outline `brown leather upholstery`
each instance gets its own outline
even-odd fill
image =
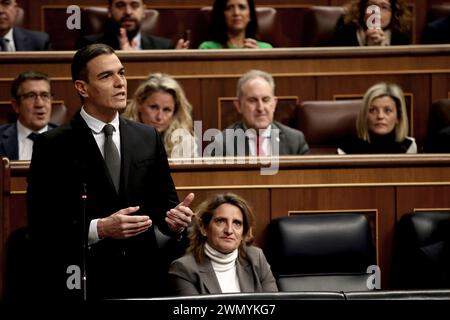
[[[304,14],[304,22],[302,36],[302,46],[309,47],[314,47],[319,45],[332,37],[337,21],[344,12],[344,8],[340,6],[313,6]]]
[[[356,134],[356,118],[361,107],[362,100],[341,100],[331,101],[304,101],[297,108],[297,117],[298,129],[302,131],[311,149],[311,153],[336,153],[336,149],[340,141],[350,138]]]
[[[82,35],[88,35],[103,32],[105,24],[107,20],[107,13],[108,11],[106,7],[86,7],[81,10],[81,24],[82,26],[81,31]],[[146,34],[150,34],[151,35],[157,33],[159,19],[159,11],[151,9],[145,9],[145,16],[142,22],[141,31]]]
[[[256,11],[258,19],[259,39],[264,42],[268,42],[275,47],[283,47],[288,45],[288,41],[281,31],[281,23],[277,19],[277,10],[272,7],[257,7]],[[200,9],[200,14],[198,18],[198,23],[193,34],[192,33],[193,48],[197,48],[199,44],[207,39],[208,33],[208,28],[212,7],[208,6]]]

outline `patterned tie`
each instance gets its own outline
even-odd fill
[[[116,146],[113,141],[113,133],[115,130],[114,126],[110,124],[106,124],[103,129],[105,134],[104,153],[104,157],[106,165],[108,169],[116,190],[118,193],[120,184],[120,166],[121,166],[119,153]]]
[[[0,38],[0,51],[8,51],[8,40],[4,38]]]
[[[34,132],[32,132],[26,137],[29,139],[33,141],[34,142],[36,138],[39,134]]]

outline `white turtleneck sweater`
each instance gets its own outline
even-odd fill
[[[237,274],[236,264],[236,260],[238,256],[238,249],[236,249],[232,252],[228,254],[223,254],[216,250],[206,243],[205,244],[204,250],[207,257],[210,258],[211,262],[219,283],[222,293],[241,292],[240,288],[239,281]]]

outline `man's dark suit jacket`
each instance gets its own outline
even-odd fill
[[[90,129],[78,112],[70,123],[41,135],[36,139],[29,173],[27,197],[31,238],[38,247],[34,250],[38,255],[38,267],[45,278],[44,287],[46,295],[56,299],[60,298],[79,299],[82,290],[68,290],[66,284],[70,275],[66,271],[70,265],[82,266],[83,240],[87,238],[87,229],[92,219],[106,217],[119,210],[131,206],[140,206],[140,210],[136,214],[148,215],[161,231],[170,234],[167,224],[164,220],[166,212],[178,204],[178,198],[170,173],[167,159],[162,141],[156,130],[150,126],[120,118],[121,160],[121,183],[119,193],[117,194],[100,151]],[[154,228],[136,236],[125,240],[103,239],[89,247],[87,251],[87,300],[101,298],[144,297],[159,295],[164,288],[161,282],[167,273],[160,258],[155,237]],[[81,200],[86,188],[87,200]],[[83,214],[87,217],[83,224]],[[42,285],[38,286],[38,290],[42,290]]]
[[[450,14],[449,16],[441,18],[430,23],[425,26],[423,34],[422,42],[425,44],[443,44],[450,43]]]
[[[279,142],[271,138],[272,145],[277,142],[278,144],[279,155],[297,155],[309,153],[309,147],[302,132],[298,130],[291,128],[276,121],[272,122],[272,129],[279,129]],[[223,156],[248,156],[250,152],[249,151],[248,137],[245,137],[245,154],[238,154],[238,149],[237,136],[234,140],[234,146],[227,146],[226,141],[226,130],[224,130],[221,135],[217,136],[212,143],[217,146],[222,144],[223,148]],[[236,130],[240,129],[245,131],[242,121],[238,121],[226,129]],[[220,156],[216,152],[215,156]],[[275,150],[273,146],[271,150]]]
[[[81,48],[88,45],[96,43],[101,43],[106,44],[112,47],[113,49],[118,50],[120,49],[120,45],[118,35],[114,33],[111,32],[107,33],[102,33],[86,36],[80,39],[77,43],[77,48]],[[141,33],[141,48],[145,50],[158,49],[174,49],[174,43],[169,39],[164,38],[160,37],[152,36]]]
[[[17,124],[15,121],[14,123],[6,124],[0,126],[0,155],[8,158],[11,160],[18,160],[19,157],[18,152],[18,143]],[[56,125],[49,123],[48,126],[48,130],[58,127]]]
[[[13,31],[13,35],[16,51],[45,51],[50,49],[50,43],[48,34],[43,32],[33,31],[21,28],[14,27]]]

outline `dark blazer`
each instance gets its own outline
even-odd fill
[[[445,17],[444,17],[429,23],[425,26],[423,34],[422,42],[425,44],[443,44],[450,43],[450,15]]]
[[[119,50],[120,46],[117,34],[109,32],[111,33],[102,33],[86,36],[81,38],[77,43],[77,48],[81,48],[87,45],[95,43],[102,43],[106,44],[110,46],[115,50]],[[160,37],[152,36],[141,33],[141,48],[146,50],[155,49],[174,49],[175,46],[172,40]]]
[[[275,139],[271,139],[272,145],[278,142],[279,155],[294,155],[305,154],[309,152],[309,147],[302,132],[298,130],[291,128],[276,121],[272,122],[272,129],[279,129],[279,142]],[[223,155],[230,156],[248,156],[249,152],[248,137],[245,137],[245,154],[238,154],[237,145],[238,147],[237,138],[236,136],[234,140],[234,146],[227,146],[225,137],[226,131],[225,129],[221,135],[217,136],[212,143],[218,147],[222,146],[223,150]],[[226,128],[236,130],[241,129],[245,131],[243,124],[243,122],[239,121]],[[271,150],[276,150],[273,146]],[[219,155],[216,152],[215,155]]]
[[[329,46],[360,46],[357,37],[357,27],[354,25],[345,24],[342,16],[338,21],[336,25],[334,33],[331,39],[326,40],[320,45]],[[408,35],[401,33],[397,32],[393,30],[391,37],[391,45],[408,45],[412,43]]]
[[[193,255],[189,253],[173,262],[170,267],[169,272],[169,284],[171,293],[175,295],[185,296],[189,295],[222,293],[217,277],[211,263],[210,259],[206,257],[202,263],[197,263]],[[238,258],[236,266],[241,292],[278,292],[277,286],[269,265],[261,249],[253,246],[245,247],[244,248],[248,258],[244,259]]]
[[[15,27],[13,29],[13,35],[16,51],[45,51],[50,49],[50,43],[48,34],[43,32],[33,31],[21,28]]]
[[[19,155],[18,154],[18,142],[17,127],[17,123],[16,122],[12,123],[6,124],[0,126],[0,155],[8,158],[11,160],[18,160]],[[48,123],[48,129],[50,130],[58,127],[54,124]]]
[[[139,214],[149,215],[154,225],[158,225],[160,231],[170,234],[165,218],[167,211],[179,204],[177,195],[170,173],[164,147],[160,137],[156,130],[150,126],[120,118],[121,160],[121,186],[117,194],[100,151],[90,129],[78,112],[70,123],[41,135],[36,139],[29,173],[27,197],[31,238],[38,247],[34,250],[38,255],[37,268],[41,268],[43,275],[45,288],[46,297],[80,299],[81,290],[68,290],[66,283],[68,279],[67,267],[73,265],[81,266],[83,261],[83,240],[87,238],[87,229],[92,219],[106,217],[119,210],[131,206],[140,206]],[[146,232],[124,240],[104,239],[89,247],[87,251],[87,299],[105,298],[146,297],[160,295],[164,287],[162,281],[167,272],[161,261],[153,227]],[[87,200],[81,199],[86,189]],[[83,214],[87,218],[83,224]]]

